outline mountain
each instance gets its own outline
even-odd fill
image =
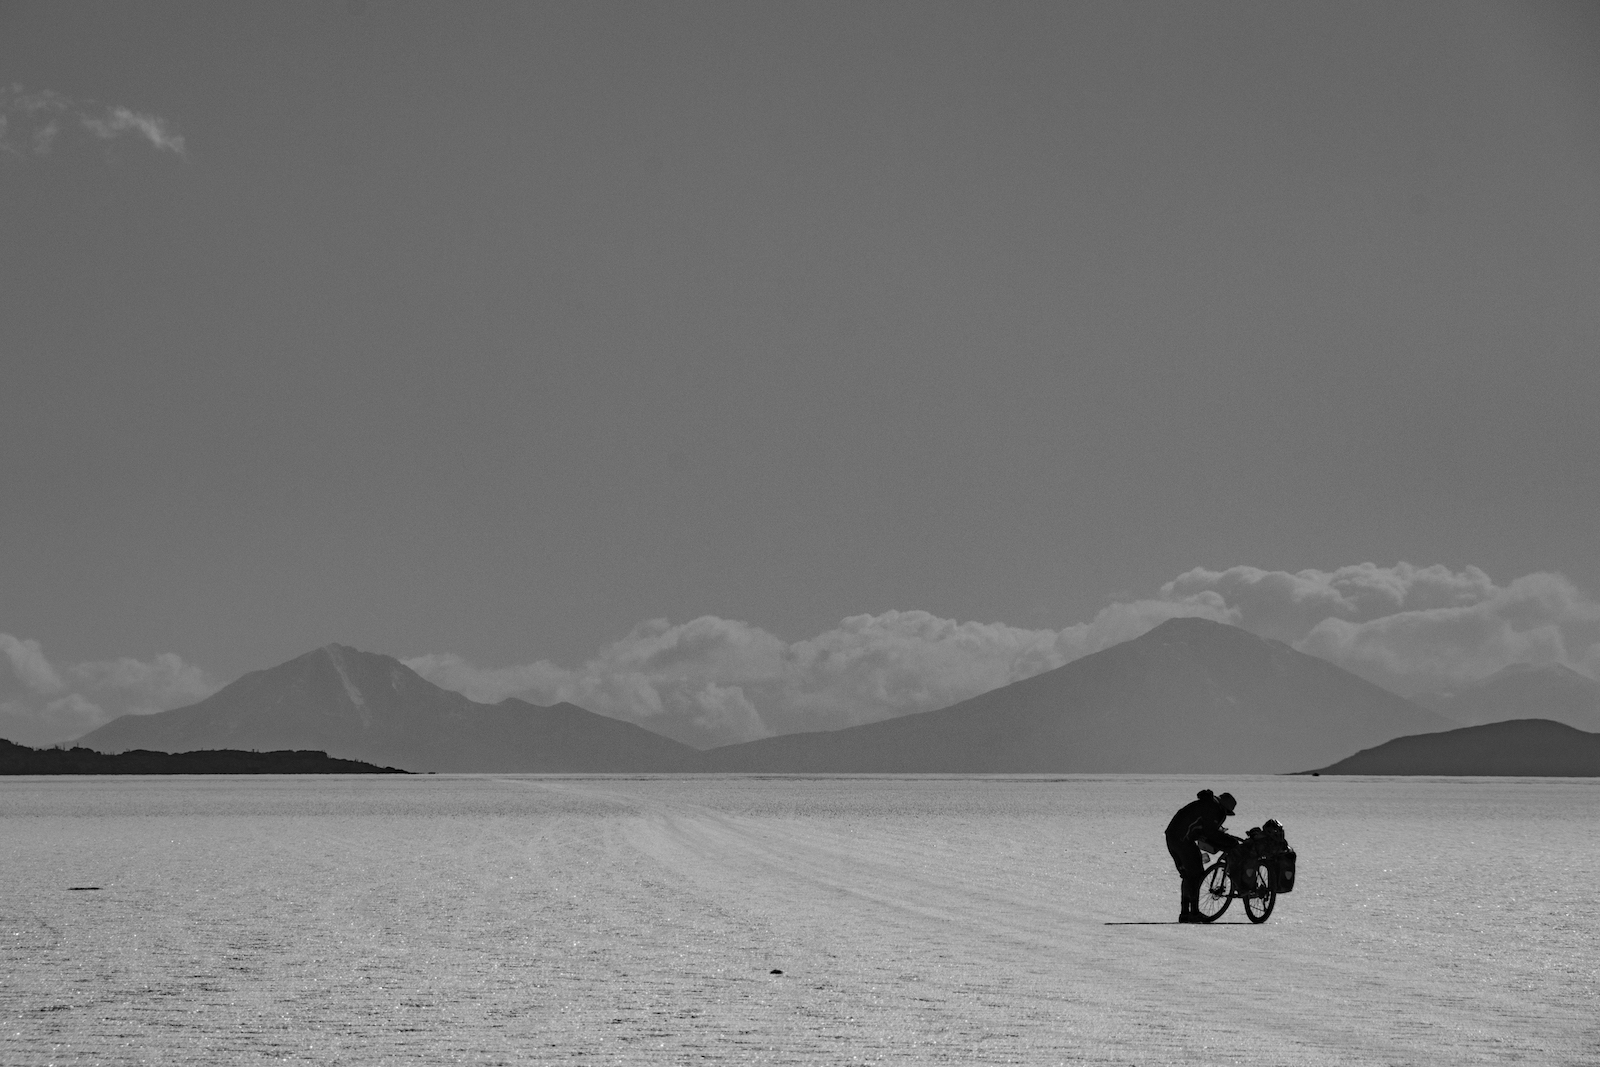
[[[1600,731],[1600,683],[1560,664],[1539,667],[1523,664],[1514,664],[1477,683],[1445,692],[1413,696],[1413,700],[1462,724],[1477,725],[1513,719],[1549,719],[1589,732]]]
[[[273,668],[249,673],[206,699],[188,707],[150,715],[120,717],[78,739],[75,744],[109,753],[140,749],[181,752],[203,749],[321,749],[333,756],[420,771],[461,772],[649,772],[694,769],[697,751],[637,726],[566,704],[543,707],[512,699],[489,706],[431,684],[394,658],[331,644]]]
[[[1500,722],[1417,736],[1405,736],[1360,752],[1313,773],[1322,774],[1480,776],[1600,776],[1600,734],[1578,730],[1565,724],[1541,718]]]
[[[946,708],[835,731],[786,735],[714,749],[705,754],[707,770],[806,773],[1281,773],[1319,764],[1402,735],[1449,728],[1449,721],[1327,662],[1231,626],[1200,619],[1171,619],[1138,638]]]

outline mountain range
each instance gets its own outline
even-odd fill
[[[1231,626],[1197,618],[1168,620],[1140,637],[945,708],[835,731],[784,735],[710,750],[705,756],[705,769],[723,771],[841,773],[1282,773],[1324,763],[1397,736],[1449,728],[1452,722],[1327,662]]]
[[[531,773],[536,772],[671,772],[697,769],[698,751],[627,722],[599,715],[567,703],[546,707],[511,699],[489,706],[431,684],[396,659],[332,643],[270,669],[249,673],[199,703],[159,714],[119,717],[78,739],[75,744],[110,754],[143,748],[171,752],[205,749],[319,749],[333,756],[418,771]]]
[[[786,735],[700,752],[638,726],[566,704],[542,707],[511,699],[489,706],[433,685],[391,657],[331,644],[268,670],[252,672],[195,705],[153,715],[121,717],[81,737],[75,744],[99,750],[321,749],[333,756],[421,771],[489,772],[1058,773],[1279,773],[1324,764],[1403,735],[1447,729],[1455,723],[1324,661],[1237,628],[1201,619],[1173,619],[1130,641],[946,708],[835,731]]]

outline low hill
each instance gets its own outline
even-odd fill
[[[59,748],[33,749],[0,738],[0,775],[153,775],[176,774],[306,774],[407,773],[397,769],[356,761],[335,759],[320,751],[283,751],[261,752],[233,750],[194,751],[173,754],[143,750],[107,754],[83,748]]]
[[[707,770],[797,773],[1283,773],[1407,734],[1449,728],[1447,720],[1327,662],[1231,626],[1200,619],[1171,619],[1146,634],[1058,668],[945,708],[836,731],[785,735],[711,750],[704,755]]]
[[[661,772],[694,769],[699,754],[691,748],[627,722],[598,715],[569,704],[542,707],[513,699],[489,706],[431,684],[394,658],[331,644],[273,668],[252,672],[195,705],[150,715],[123,716],[79,738],[76,744],[113,754],[139,748],[173,753],[207,749],[319,749],[341,758],[391,765],[414,771],[526,773],[535,772]]]
[[[1479,682],[1448,691],[1414,696],[1413,700],[1463,725],[1477,725],[1514,719],[1549,719],[1589,732],[1600,732],[1600,683],[1560,664],[1539,667],[1514,663]]]
[[[1600,776],[1600,734],[1585,732],[1552,720],[1531,719],[1506,721],[1417,736],[1402,737],[1362,751],[1310,774],[1479,776]]]

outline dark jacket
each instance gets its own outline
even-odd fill
[[[1185,842],[1204,847],[1209,852],[1225,851],[1242,840],[1224,831],[1222,825],[1228,816],[1219,802],[1208,791],[1196,800],[1182,807],[1173,817],[1167,828],[1166,833],[1169,842]]]

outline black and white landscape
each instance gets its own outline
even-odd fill
[[[1402,4],[691,0],[669,3],[359,0],[314,4],[0,1],[0,1066],[134,1064],[1177,1064],[1594,1064],[1600,809],[1600,299],[1600,5],[1559,0],[1415,0]],[[1253,864],[1213,867],[1205,907],[1245,894],[1217,926],[1175,921],[1194,843],[1162,830],[1206,789],[1238,796],[1235,832],[1282,820],[1300,877],[1270,913]]]

